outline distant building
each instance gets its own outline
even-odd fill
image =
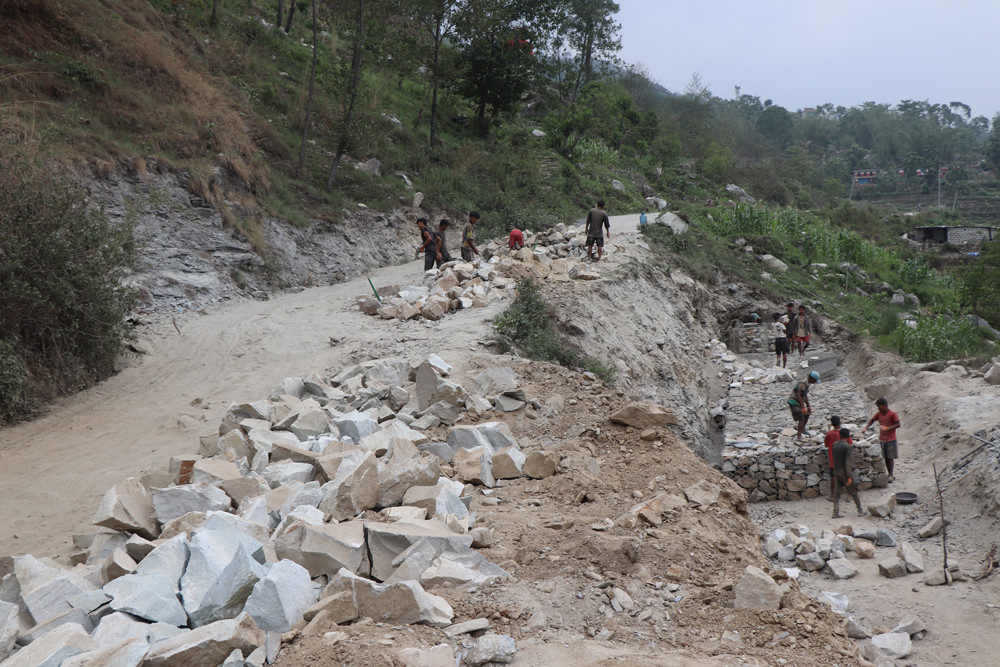
[[[949,243],[955,245],[980,245],[987,241],[992,241],[1000,231],[996,227],[982,226],[929,226],[914,228],[909,235],[910,240],[920,243]]]
[[[858,185],[873,185],[876,183],[878,176],[877,170],[857,170],[853,172],[854,182]]]
[[[813,117],[818,115],[818,110],[815,108],[803,108],[800,113],[802,117]]]

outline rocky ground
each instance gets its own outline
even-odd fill
[[[991,652],[993,579],[926,588],[917,573],[891,579],[878,576],[875,561],[856,562],[857,576],[835,581],[820,570],[789,579],[782,562],[766,560],[762,536],[803,523],[817,537],[836,528],[824,498],[745,505],[743,490],[717,472],[725,436],[712,413],[728,395],[731,376],[709,352],[723,315],[741,307],[740,297],[645,264],[641,238],[621,233],[598,281],[552,282],[545,287],[563,328],[584,349],[620,369],[615,388],[564,369],[488,354],[489,321],[504,306],[504,299],[430,320],[379,320],[359,312],[356,298],[369,292],[366,279],[282,296],[271,301],[210,306],[149,327],[140,345],[148,352],[99,387],[65,400],[39,421],[5,430],[0,477],[9,492],[0,524],[3,553],[51,556],[68,565],[73,533],[85,533],[103,492],[122,478],[162,469],[167,458],[197,450],[199,435],[216,428],[230,404],[266,395],[282,376],[331,375],[351,363],[393,355],[416,361],[434,351],[455,367],[455,381],[465,384],[488,367],[510,364],[528,401],[511,412],[467,413],[467,424],[493,418],[505,422],[523,446],[556,453],[561,462],[555,474],[541,479],[516,479],[473,490],[470,502],[478,524],[493,531],[493,541],[476,551],[513,576],[469,592],[441,586],[433,591],[451,604],[454,622],[474,621],[472,632],[368,621],[289,634],[278,661],[287,666],[332,661],[355,664],[419,664],[397,650],[446,644],[451,653],[472,662],[484,634],[513,638],[518,650],[511,664],[859,664],[858,647],[821,593],[830,589],[848,595],[850,616],[865,633],[894,629],[905,611],[915,611],[927,627],[923,638],[912,642],[918,664],[968,664]],[[920,505],[896,509],[891,518],[852,521],[858,532],[883,526],[916,546],[927,564],[935,557],[934,537],[922,542],[913,535],[932,517],[929,464],[936,460],[946,472],[949,543],[966,573],[977,573],[997,527],[996,452],[989,447],[974,451],[970,433],[995,441],[1000,421],[996,392],[978,376],[959,369],[916,370],[869,349],[856,348],[843,366],[861,390],[879,383],[904,419],[897,485],[920,493]],[[730,397],[731,426],[779,434],[788,417],[770,411],[774,401],[739,401]],[[647,399],[673,408],[677,426],[633,427],[609,422],[612,412],[630,402]],[[407,284],[422,274],[414,263],[372,273],[376,286]],[[865,398],[828,393],[815,395],[856,419],[864,416]],[[736,608],[740,601],[779,607],[769,610]],[[433,439],[447,439],[447,426],[430,426]],[[621,326],[623,303],[631,326]],[[615,230],[631,221],[612,219]]]

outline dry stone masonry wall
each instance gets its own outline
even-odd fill
[[[867,421],[869,405],[847,376],[831,373],[818,384],[811,385],[810,398],[814,411],[803,442],[795,442],[796,433],[787,402],[795,383],[805,378],[810,370],[810,362],[816,364],[823,357],[821,348],[803,358],[796,354],[790,355],[788,368],[773,367],[773,356],[765,355],[763,361],[742,358],[730,352],[721,341],[711,341],[708,352],[729,376],[729,396],[712,409],[716,422],[724,432],[725,443],[722,455],[722,472],[747,490],[749,502],[769,500],[795,500],[829,494],[830,478],[828,452],[823,439],[830,426],[829,416],[838,414],[855,439],[854,459],[858,488],[863,491],[875,487],[886,487],[888,482],[880,445],[874,435],[865,440],[858,440],[859,429]]]
[[[475,377],[468,389],[448,379],[451,366],[433,354],[415,366],[403,358],[378,359],[346,368],[333,376],[287,377],[263,400],[231,405],[216,433],[202,437],[200,453],[172,458],[168,469],[121,481],[106,493],[93,519],[99,533],[74,537],[73,568],[28,555],[0,560],[0,666],[9,667],[44,665],[162,665],[260,667],[275,661],[284,632],[316,633],[364,618],[395,625],[418,623],[443,628],[451,625],[455,613],[447,600],[427,590],[446,585],[458,594],[510,576],[475,550],[492,545],[492,531],[478,526],[468,504],[477,487],[494,487],[499,479],[552,476],[561,462],[558,452],[522,449],[505,422],[461,423],[467,416],[521,410],[530,402],[511,368],[489,368]],[[467,649],[487,661],[512,657],[517,648],[511,637],[486,633]],[[431,442],[425,431],[442,424],[448,427],[445,442]],[[454,648],[446,646],[448,661],[455,664]]]

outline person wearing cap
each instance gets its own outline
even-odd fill
[[[820,382],[820,374],[816,371],[811,371],[805,380],[797,383],[787,401],[793,418],[797,424],[797,432],[796,441],[801,442],[803,438],[805,427],[811,413],[811,407],[808,395],[809,391],[809,385]]]
[[[473,260],[473,255],[479,255],[480,253],[475,244],[474,235],[474,227],[480,216],[478,212],[474,210],[469,213],[468,221],[463,230],[461,250],[461,254],[463,261],[470,262]]]

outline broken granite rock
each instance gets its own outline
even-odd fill
[[[418,542],[424,540],[432,544],[442,543],[453,552],[460,553],[470,550],[472,538],[469,534],[457,534],[451,531],[444,522],[436,520],[426,520],[422,521],[404,520],[389,524],[370,522],[364,523],[366,541],[371,562],[371,576],[379,581],[386,581],[397,567],[396,561],[401,554]]]
[[[380,490],[376,457],[372,451],[360,450],[333,455],[340,458],[335,473],[331,480],[322,486],[323,498],[318,508],[331,520],[340,521],[356,516],[365,510],[374,508],[378,502]]]
[[[235,617],[241,611],[256,582],[267,574],[263,563],[263,545],[246,534],[232,528],[220,526],[211,530],[206,526],[193,533],[189,545],[190,558],[181,581],[181,597],[192,628]]]
[[[395,569],[393,573],[384,583],[395,583],[409,581],[417,581],[426,588],[445,586],[470,590],[486,586],[497,580],[510,576],[507,572],[481,555],[465,547],[458,548],[447,542],[435,540],[419,540],[396,558],[393,562]]]
[[[534,450],[527,454],[525,461],[522,467],[522,471],[524,475],[533,479],[542,479],[554,475],[561,460],[561,456],[558,452],[550,451]]]
[[[937,535],[942,529],[944,524],[940,516],[936,516],[918,531],[918,536],[922,539],[926,539]]]
[[[266,640],[265,632],[258,627],[250,615],[245,612],[232,619],[220,620],[153,644],[142,667],[175,667],[179,665],[186,667],[217,667],[235,650],[240,650],[244,655],[248,655],[258,647],[264,645]]]
[[[611,415],[610,421],[617,423],[644,429],[678,424],[677,417],[673,410],[650,402],[639,402],[625,406]]]
[[[92,651],[76,655],[62,662],[60,667],[140,667],[149,651],[149,644],[144,639],[132,637],[124,639],[106,647],[100,647]]]
[[[857,568],[846,558],[837,558],[827,561],[826,565],[835,579],[848,579],[854,577],[857,573]]]
[[[517,447],[511,446],[499,450],[492,456],[492,473],[495,479],[513,479],[521,477],[523,473],[523,467],[527,457]]]
[[[905,576],[907,573],[906,563],[900,558],[895,556],[878,561],[878,570],[881,575],[891,579]]]
[[[475,667],[488,663],[501,664],[509,664],[517,653],[516,641],[508,635],[500,635],[492,633],[487,633],[477,639],[475,644],[466,657],[466,664]]]
[[[492,448],[479,446],[471,449],[459,449],[455,452],[452,463],[456,478],[460,481],[492,488],[496,483],[492,473]]]
[[[291,560],[283,559],[273,565],[265,576],[256,583],[244,607],[245,611],[251,615],[262,630],[282,633],[287,632],[309,606],[316,602],[318,592],[314,589],[309,571]]]
[[[177,596],[176,582],[164,573],[155,572],[147,574],[129,574],[116,579],[105,585],[103,592],[112,598],[111,608],[119,612],[125,612],[152,622],[166,623],[178,627],[187,625],[188,619],[185,610]]]
[[[464,485],[460,482],[450,480],[445,477],[440,477],[434,486],[414,486],[407,490],[402,501],[404,506],[411,506],[424,509],[428,518],[443,517],[449,515],[455,515],[462,519],[468,516],[468,509],[460,498]]]
[[[923,558],[919,552],[907,542],[901,542],[897,551],[897,555],[905,564],[907,572],[914,573],[923,572],[924,568],[923,563]]]
[[[152,496],[138,478],[129,477],[107,491],[101,502],[92,521],[95,525],[121,531],[136,533],[147,539],[153,539],[158,533],[154,516]]]
[[[443,598],[427,593],[419,583],[410,581],[393,584],[380,584],[360,577],[346,570],[340,570],[324,590],[323,597],[328,597],[343,592],[348,592],[357,610],[357,618],[370,617],[376,621],[393,624],[410,624],[417,623],[440,627],[446,627],[451,624],[454,613],[450,605]]]
[[[57,626],[36,641],[21,649],[14,655],[6,659],[3,663],[3,667],[58,667],[65,661],[77,655],[96,649],[97,645],[82,626],[77,623],[70,622]]]
[[[307,569],[312,577],[331,575],[342,569],[357,573],[361,570],[362,564],[366,557],[366,548],[363,522],[353,521],[335,524],[312,525],[302,521],[295,521],[283,531],[275,541],[275,552],[278,558],[287,559],[297,563]]]
[[[428,648],[419,648],[411,647],[399,649],[396,653],[396,659],[401,667],[453,667],[457,664],[453,648],[447,644],[439,644]]]
[[[746,567],[744,577],[734,586],[735,598],[735,608],[740,609],[780,609],[782,595],[782,591],[776,582],[760,568],[751,565]]]
[[[229,510],[231,506],[231,499],[224,491],[214,485],[202,483],[151,489],[155,516],[161,525],[191,512],[206,512],[214,510]]]
[[[446,401],[453,404],[457,404],[465,397],[466,392],[463,387],[441,377],[431,364],[425,360],[417,369],[415,378],[416,410],[421,413],[426,410],[432,405],[440,401]]]
[[[472,379],[472,393],[485,398],[506,392],[517,390],[518,386],[517,377],[512,368],[508,367],[489,368]]]
[[[436,456],[426,455],[398,460],[393,456],[387,465],[380,460],[378,466],[378,477],[379,493],[376,507],[386,508],[402,504],[406,491],[415,486],[426,486],[435,484],[441,475],[441,460]]]
[[[893,659],[906,657],[912,650],[912,643],[909,634],[902,632],[892,632],[874,635],[871,639],[871,642],[888,656]]]

